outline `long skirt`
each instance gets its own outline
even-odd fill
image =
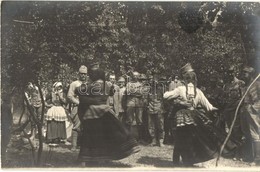
[[[114,115],[107,111],[102,117],[95,119],[90,119],[82,121],[82,129],[83,127],[82,134],[80,140],[80,150],[78,158],[80,162],[92,161],[107,160],[117,160],[122,159],[141,150],[139,147],[136,140],[131,136],[127,129],[123,127],[123,126],[120,122]]]
[[[197,110],[182,109],[176,113],[176,139],[174,151],[173,156],[173,162],[179,162],[179,156],[181,156],[184,164],[186,165],[190,165],[201,162],[207,161],[214,158],[218,155],[220,148],[224,141],[226,137],[226,133],[224,133],[213,125],[207,116]],[[238,142],[234,140],[229,140],[223,152],[224,155],[233,150],[237,148]]]
[[[46,142],[49,143],[58,143],[62,140],[66,139],[66,126],[65,121],[60,121],[50,120],[52,121],[47,121],[47,125],[46,138]]]

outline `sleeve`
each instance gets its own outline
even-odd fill
[[[174,90],[165,92],[163,96],[164,99],[170,99],[177,98],[180,94],[180,89],[177,88],[175,89]]]
[[[121,104],[124,111],[125,113],[127,109],[127,90],[125,89],[122,96],[122,100]]]
[[[207,109],[207,111],[209,111],[213,110],[213,106],[208,100],[205,96],[202,91],[199,90],[198,92],[197,90],[199,98],[199,102],[203,107]]]
[[[173,84],[172,81],[169,85],[169,91],[172,91],[174,87],[173,88]]]
[[[65,96],[64,97],[65,93],[60,94],[62,93],[58,94],[59,96],[59,98],[62,103],[62,104],[66,105],[67,104],[67,100]]]
[[[259,82],[256,82],[253,89],[253,92],[250,92],[252,99],[253,102],[252,107],[255,111],[255,112],[260,113],[260,86]]]
[[[52,105],[52,95],[49,91],[46,95],[45,103],[46,107],[51,107]]]
[[[115,86],[113,84],[110,88],[109,92],[109,96],[113,96],[115,94],[116,90]]]
[[[74,83],[71,83],[69,89],[67,96],[68,100],[73,103],[78,105],[79,104],[79,100],[75,97],[75,91],[76,87]]]

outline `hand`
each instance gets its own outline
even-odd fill
[[[168,100],[174,99],[170,96],[165,99]]]
[[[46,102],[45,106],[48,108],[50,108],[54,105],[52,104],[47,104]]]
[[[215,107],[214,107],[213,106],[212,111],[215,111],[219,109]]]
[[[177,99],[173,102],[187,107],[192,107],[192,103],[188,101],[179,99]]]
[[[62,92],[56,92],[56,94],[55,92],[56,96],[60,97],[61,99],[62,95]]]
[[[180,101],[179,104],[180,104],[187,107],[192,107],[192,103],[185,101]]]

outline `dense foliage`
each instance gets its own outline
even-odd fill
[[[208,80],[213,74],[221,77],[225,77],[225,70],[234,64],[238,71],[243,64],[259,65],[259,12],[260,3],[224,2],[185,2],[87,2],[47,1],[37,2],[7,1],[2,3],[2,55],[1,62],[2,90],[6,91],[14,86],[22,87],[29,81],[50,82],[59,79],[66,83],[75,79],[77,69],[82,63],[87,65],[93,60],[98,59],[106,72],[114,72],[117,76],[132,70],[136,70],[143,73],[151,73],[156,72],[169,76],[176,72],[183,64],[191,62],[199,76],[200,84],[206,87],[210,86]]]
[[[118,76],[134,70],[147,74],[157,73],[168,77],[177,73],[179,68],[188,62],[192,64],[198,75],[200,85],[208,89],[216,87],[208,80],[213,77],[225,78],[225,73],[230,66],[234,66],[238,73],[242,66],[246,64],[254,66],[259,72],[260,58],[260,33],[259,29],[260,21],[260,3],[256,2],[249,3],[239,2],[135,2],[107,2],[95,1],[91,2],[83,1],[70,2],[66,1],[3,1],[1,16],[2,21],[1,30],[2,35],[1,48],[1,89],[2,107],[7,107],[11,97],[17,102],[24,104],[24,96],[10,96],[14,89],[22,92],[29,81],[35,83],[39,88],[48,87],[58,80],[66,85],[77,77],[77,71],[80,65],[84,64],[88,66],[92,61],[99,61],[102,68],[108,73],[113,72]],[[41,119],[37,119],[34,111],[29,109],[31,119],[36,123],[39,136],[39,146],[36,164],[40,166],[43,147],[42,130],[44,111],[41,115]],[[2,117],[5,124],[8,118]],[[25,99],[28,107],[30,107],[27,99]],[[41,91],[41,98],[43,103],[43,95]]]

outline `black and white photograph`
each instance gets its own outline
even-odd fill
[[[260,1],[253,1],[135,1],[1,1],[1,170],[25,169],[104,170],[140,170],[145,171],[156,170],[221,170],[260,171],[260,18]]]

